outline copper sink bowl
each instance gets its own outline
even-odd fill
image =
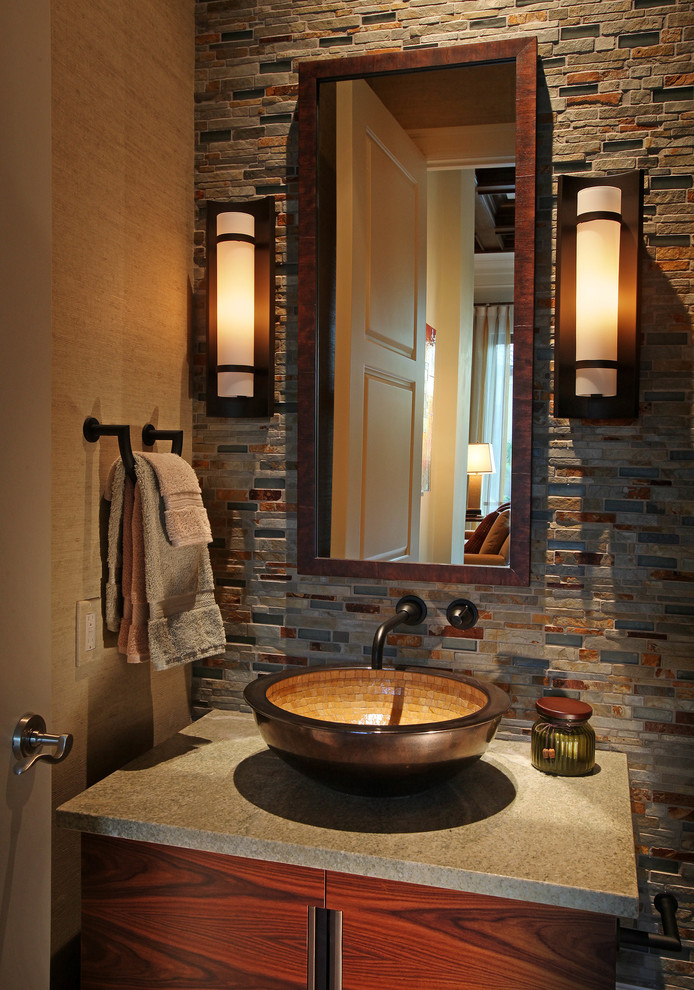
[[[436,784],[481,757],[510,703],[507,695],[495,685],[452,672],[422,667],[383,668],[327,666],[262,676],[247,686],[243,695],[253,711],[263,739],[278,756],[302,772],[338,790],[356,793],[412,793]]]

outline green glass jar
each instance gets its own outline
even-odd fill
[[[595,733],[588,720],[592,714],[592,707],[586,703],[569,698],[557,697],[542,697],[536,703],[538,718],[532,727],[531,742],[531,760],[534,767],[545,773],[564,776],[580,776],[592,771],[595,761]]]

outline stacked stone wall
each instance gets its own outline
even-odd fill
[[[391,635],[387,651],[391,660],[427,662],[489,677],[508,688],[512,705],[501,734],[528,735],[537,697],[552,689],[591,703],[599,747],[624,751],[629,759],[641,904],[640,927],[654,927],[652,895],[667,887],[679,897],[681,928],[689,948],[680,958],[620,951],[619,980],[638,987],[694,988],[694,966],[691,961],[694,860],[694,664],[692,634],[694,615],[694,454],[692,448],[692,219],[694,212],[694,7],[683,0],[535,3],[524,0],[358,2],[348,5],[280,0],[252,5],[239,0],[198,2],[196,171],[197,225],[195,461],[216,538],[211,553],[229,641],[226,658],[195,668],[195,707],[243,707],[242,688],[259,673],[287,664],[366,660],[375,628],[403,593],[419,593],[430,609],[425,631]],[[303,60],[430,45],[444,46],[535,34],[539,47],[538,153],[531,582],[527,588],[392,583],[299,575],[296,568],[297,352],[297,64]],[[645,172],[644,239],[642,262],[640,412],[631,423],[597,423],[553,418],[554,233],[556,185],[559,174],[635,169]],[[253,198],[272,194],[277,202],[277,276],[276,411],[271,420],[227,420],[206,418],[204,401],[205,201]],[[462,594],[478,603],[481,621],[474,630],[459,632],[446,625],[445,605]]]

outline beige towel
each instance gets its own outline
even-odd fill
[[[164,515],[167,534],[172,545],[178,547],[183,546],[206,545],[212,542],[212,536],[208,516],[203,504],[198,480],[191,466],[181,457],[175,454],[145,453],[140,455],[153,467],[156,474],[165,509]]]
[[[140,662],[149,656],[155,669],[160,669],[224,653],[225,637],[221,614],[214,600],[212,571],[207,546],[172,547],[163,529],[164,509],[155,474],[142,454],[135,456],[138,481],[133,490],[132,512],[127,533],[124,523],[126,478],[122,463],[118,460],[112,468],[106,495],[111,501],[108,534],[108,578],[106,590],[106,610],[107,628],[120,634],[124,615],[122,590],[124,555],[127,560],[126,584],[129,588],[129,619],[119,636],[119,643],[129,662]],[[123,553],[123,539],[130,549]]]
[[[214,583],[207,545],[171,546],[162,525],[163,505],[155,472],[150,463],[150,455],[135,454],[137,485],[141,494],[146,592],[149,609],[148,633],[150,658],[155,669],[164,669],[174,665],[222,655],[225,649],[225,636],[221,614],[214,598]]]

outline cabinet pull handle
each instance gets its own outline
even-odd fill
[[[307,909],[307,990],[315,990],[315,923],[316,921],[315,916],[316,908],[310,904]]]
[[[307,990],[342,990],[342,912],[312,906],[308,906],[307,948]]]
[[[329,967],[329,990],[342,990],[342,937],[343,915],[341,911],[333,910],[329,910],[329,929],[330,962]]]
[[[307,990],[328,990],[328,929],[327,910],[319,907],[309,906],[308,911],[307,979]]]

